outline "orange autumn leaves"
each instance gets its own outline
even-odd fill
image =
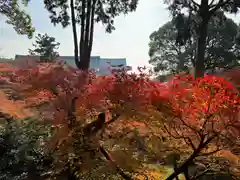
[[[19,101],[15,101],[9,100],[5,93],[1,91],[0,92],[0,97],[1,101],[0,112],[2,112],[8,114],[13,117],[21,119],[25,118],[29,116],[33,115],[33,114],[30,110],[25,108],[25,106],[24,102]]]
[[[150,80],[148,76],[132,74],[128,74],[124,72],[118,72],[118,74],[102,77],[96,77],[91,71],[87,77],[81,72],[66,65],[52,64],[43,63],[35,67],[23,70],[14,68],[12,70],[15,77],[11,76],[11,80],[19,83],[22,87],[26,86],[24,93],[26,98],[24,103],[29,104],[36,105],[46,101],[52,104],[55,108],[55,110],[68,111],[73,97],[79,97],[75,103],[79,116],[84,116],[89,113],[103,111],[107,109],[118,112],[139,114],[146,113],[150,110],[155,108],[162,113],[168,110],[178,117],[176,124],[186,123],[192,127],[199,129],[203,127],[204,119],[211,115],[209,122],[216,122],[216,129],[223,128],[220,124],[231,123],[238,123],[235,115],[238,111],[240,101],[238,93],[229,83],[222,78],[212,76],[208,76],[195,80],[190,76],[179,76],[165,84],[155,81]]]
[[[3,104],[0,109],[2,111],[21,118],[32,113],[25,108],[28,106],[37,106],[44,102],[49,104],[43,109],[37,109],[43,113],[48,114],[54,125],[63,124],[68,124],[68,111],[71,110],[73,97],[77,97],[75,104],[77,110],[76,115],[80,125],[85,122],[80,120],[88,119],[93,120],[93,116],[100,112],[109,110],[112,114],[117,113],[121,113],[122,117],[109,128],[108,134],[126,134],[125,128],[131,131],[137,128],[142,137],[151,133],[148,129],[159,128],[154,121],[158,121],[160,125],[164,124],[168,129],[170,133],[174,133],[178,138],[183,137],[191,137],[193,142],[197,144],[198,131],[202,131],[206,135],[221,132],[221,136],[226,136],[233,140],[239,137],[240,127],[240,122],[238,116],[240,100],[238,91],[231,86],[232,85],[222,78],[211,76],[203,77],[195,80],[190,76],[178,76],[166,83],[163,83],[151,80],[148,76],[132,74],[128,74],[124,72],[119,72],[110,76],[97,77],[90,72],[87,76],[81,72],[64,65],[62,66],[54,64],[40,64],[39,66],[23,70],[19,69],[12,69],[13,75],[9,75],[5,73],[3,77],[7,78],[10,82],[14,82],[14,88],[22,86],[18,90],[26,97],[21,101],[13,101],[8,99],[4,93],[0,93]],[[50,143],[55,147],[56,143],[61,139],[65,138],[71,133],[66,125],[57,135],[56,141]],[[164,122],[159,118],[158,114],[169,116]],[[225,145],[226,139],[219,136],[220,143]],[[218,145],[215,140],[210,146],[216,147]],[[153,112],[157,114],[156,117],[152,118]],[[148,116],[141,116],[141,114],[148,114]],[[174,143],[170,142],[174,147]]]

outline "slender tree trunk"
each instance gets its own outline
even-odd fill
[[[88,0],[87,3],[86,21],[85,29],[84,46],[84,55],[80,62],[82,70],[88,70],[90,61],[90,57],[88,57],[89,47],[89,42],[90,26],[91,11],[92,7],[92,0]]]
[[[184,58],[182,56],[181,48],[179,45],[178,50],[178,52],[177,50],[179,60],[177,66],[177,72],[182,72],[184,69],[185,62],[184,64]]]
[[[81,22],[80,40],[79,45],[80,43],[79,47],[80,57],[79,56],[80,60],[80,64],[82,60],[83,62],[85,52],[85,48],[84,44],[85,40],[84,37],[85,39],[85,28],[86,12],[86,0],[82,0],[82,7]],[[80,67],[83,65],[79,64],[78,68],[82,70],[84,68]]]
[[[199,26],[198,32],[197,47],[197,51],[195,69],[195,74],[194,72],[195,78],[200,77],[202,77],[204,74],[205,69],[204,67],[205,51],[206,47],[207,31],[209,20],[209,11],[208,0],[202,0],[201,2],[200,13],[200,17],[202,18],[201,22]]]
[[[87,6],[86,8],[86,4],[84,8],[87,9],[84,11],[84,15],[82,15],[82,19],[84,16],[85,21],[84,22],[84,27],[83,29],[83,24],[81,25],[82,27],[81,32],[80,49],[81,53],[80,54],[80,64],[79,69],[84,70],[84,71],[89,69],[90,63],[91,54],[93,41],[94,23],[95,8],[97,1],[98,0],[88,0],[87,2]]]
[[[194,74],[196,78],[198,77],[202,77],[204,74],[205,69],[204,64],[205,55],[206,43],[207,32],[208,22],[202,22],[200,26],[200,30],[199,35],[197,42],[197,53],[195,67],[195,74]]]
[[[76,24],[76,19],[74,5],[74,0],[71,0],[70,3],[71,14],[72,28],[73,33],[74,47],[74,51],[75,63],[78,68],[79,66],[79,62],[80,62],[78,58],[78,41],[77,37]]]
[[[89,46],[88,57],[90,61],[92,48],[93,42],[94,27],[94,20],[95,12],[95,8],[97,1],[98,0],[93,0],[92,8],[91,17],[90,33],[89,40]]]

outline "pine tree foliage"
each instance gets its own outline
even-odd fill
[[[55,60],[59,55],[57,51],[57,50],[59,47],[60,43],[56,41],[54,37],[51,37],[49,36],[45,33],[44,35],[38,34],[36,37],[36,42],[34,45],[33,43],[34,49],[29,49],[29,53],[32,55],[36,55],[40,56],[45,59],[51,61]]]

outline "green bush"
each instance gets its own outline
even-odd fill
[[[43,142],[47,140],[50,136],[50,126],[46,125],[35,119],[27,118],[20,122],[16,120],[12,119],[5,120],[5,122],[0,125],[0,155],[1,159],[0,174],[0,179],[9,180],[21,180],[29,178],[39,177],[46,172],[47,168],[44,164],[44,159],[45,155],[43,150],[44,146]]]

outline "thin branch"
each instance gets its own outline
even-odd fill
[[[192,141],[191,138],[188,137],[186,138],[185,142],[191,146],[194,152],[196,150],[196,147],[194,145]],[[186,140],[188,140],[186,141]],[[188,142],[187,141],[188,141]]]
[[[208,168],[208,169],[205,170],[201,173],[197,175],[192,178],[193,180],[198,179],[203,176],[207,173],[212,171],[212,170]]]
[[[192,3],[199,8],[200,6],[200,4],[199,4],[193,0],[190,0],[191,2]]]
[[[221,0],[215,5],[209,6],[210,12],[209,10],[210,14],[211,14],[215,13],[218,9],[224,6],[230,2],[230,0],[225,0],[227,1]]]
[[[211,118],[213,115],[214,114],[209,114],[212,100],[213,98],[212,91],[210,88],[210,98],[209,99],[208,106],[206,114],[207,115],[203,124],[202,128],[204,129],[207,124],[207,123]]]
[[[119,174],[119,176],[120,174],[122,178],[126,180],[133,180],[131,176],[125,173],[114,161],[110,154],[110,153],[107,152],[103,146],[100,146],[100,151],[109,162],[114,166],[115,166],[116,169]]]
[[[216,153],[217,152],[221,151],[223,149],[217,148],[216,150],[206,153],[200,153],[199,156],[208,156]]]
[[[185,143],[191,146],[194,152],[196,149],[196,148],[193,143],[191,139],[191,138],[184,136],[180,136],[177,132],[178,136],[173,135],[167,128],[164,124],[165,131],[166,130],[169,135],[176,139],[182,139],[186,142]]]
[[[105,125],[109,125],[117,120],[121,115],[122,114],[118,114],[116,115],[112,118],[112,119],[105,123]]]
[[[202,148],[203,148],[209,144],[207,143],[209,143],[220,134],[218,133],[216,133],[213,135],[204,142],[202,144]]]
[[[215,0],[212,0],[209,5],[210,8],[213,4],[215,2],[213,1]]]

